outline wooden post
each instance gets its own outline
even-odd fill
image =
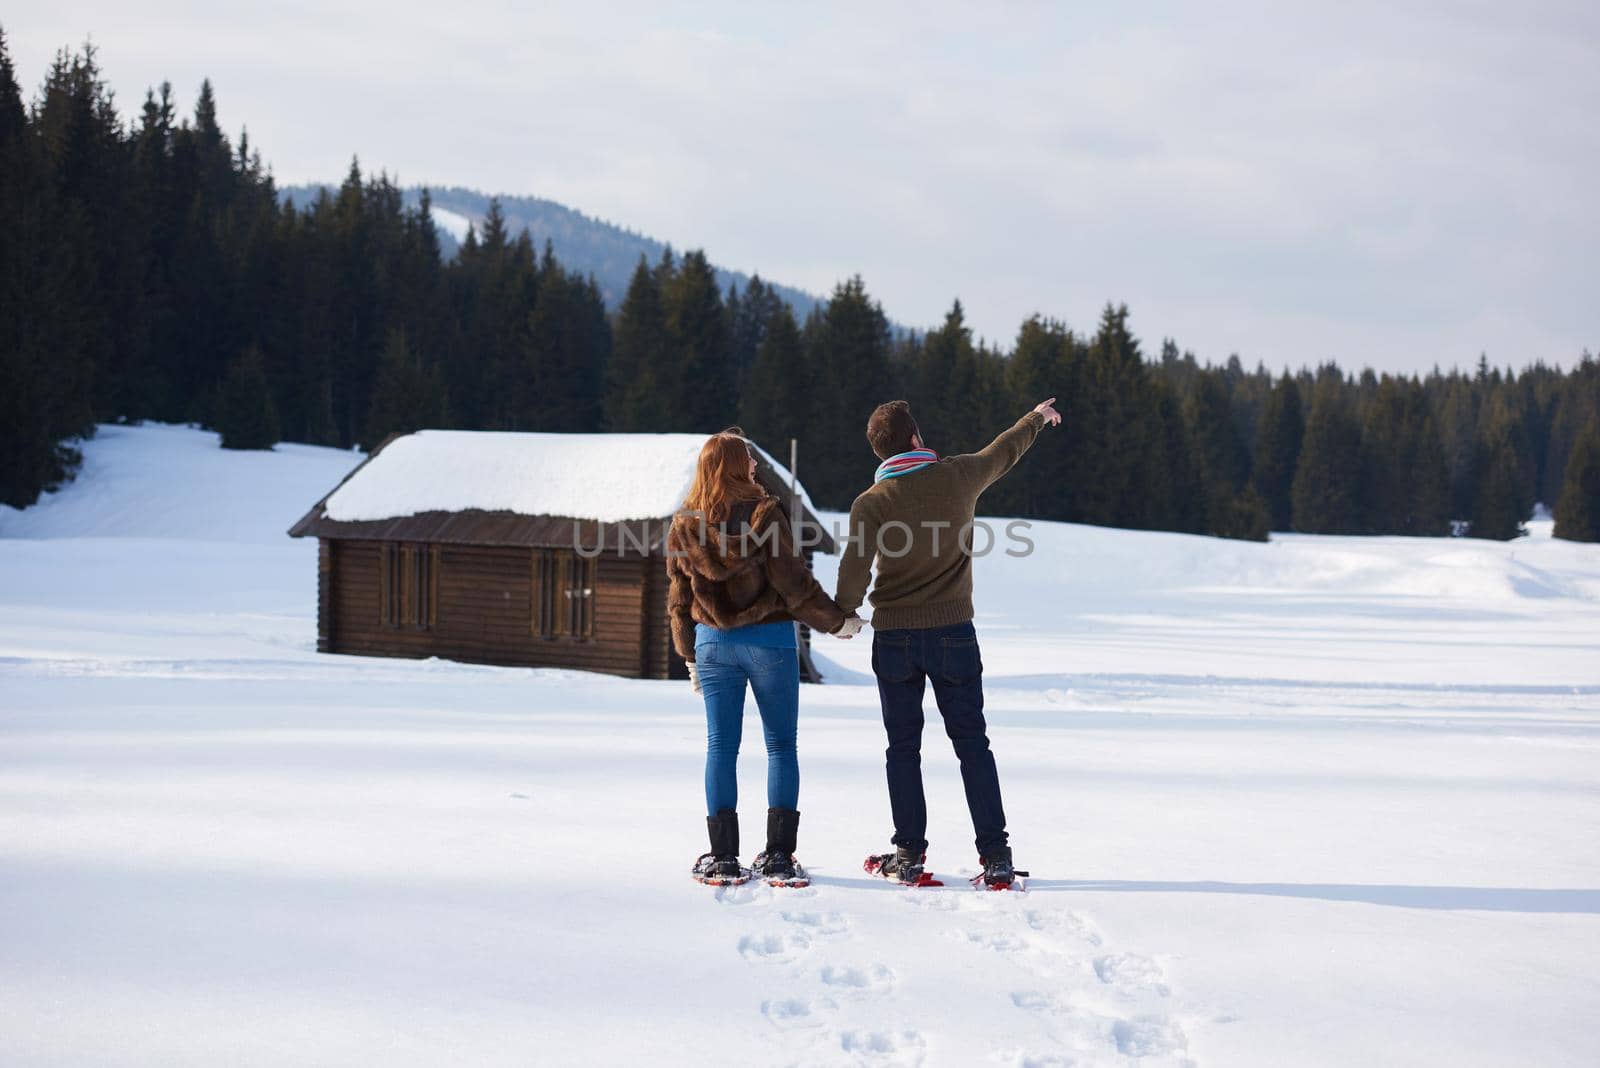
[[[821,683],[822,677],[810,655],[810,630],[805,624],[797,622],[798,646],[802,681]],[[800,511],[798,496],[797,463],[797,440],[791,437],[790,442],[789,469],[791,477],[789,514],[794,527],[791,533],[798,531]],[[810,566],[810,556],[808,551],[806,558],[808,569]]]
[[[789,469],[791,476],[791,489],[790,511],[791,517],[798,514],[797,463],[797,439],[791,438],[790,443]]]

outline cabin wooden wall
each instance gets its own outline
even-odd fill
[[[317,650],[321,652],[333,652],[333,607],[334,597],[333,564],[335,544],[327,539],[319,539],[318,564],[318,637]]]
[[[439,545],[433,627],[385,626],[382,616],[383,542],[323,541],[329,561],[326,572],[319,566],[319,589],[327,582],[326,613],[319,607],[319,633],[326,620],[328,651],[351,654],[414,657],[438,656],[462,661],[517,666],[578,668],[634,677],[646,674],[664,678],[668,670],[653,641],[652,618],[665,615],[664,573],[658,612],[652,602],[651,575],[663,566],[659,558],[600,556],[595,560],[593,637],[585,640],[539,637],[534,626],[533,552],[530,548]]]
[[[648,677],[657,678],[688,679],[687,665],[676,651],[671,639],[670,624],[667,612],[667,591],[668,583],[664,557],[657,555],[646,560],[645,602],[646,609],[642,624]]]

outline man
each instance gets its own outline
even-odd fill
[[[840,565],[836,603],[849,615],[864,601],[875,557],[877,574],[872,593],[874,639],[872,657],[888,740],[886,767],[894,829],[895,853],[871,858],[869,868],[897,881],[916,884],[924,875],[927,815],[920,765],[925,680],[931,680],[936,701],[959,761],[985,883],[994,888],[1009,888],[1015,877],[997,772],[983,717],[982,666],[973,623],[971,553],[976,502],[980,494],[1014,466],[1045,425],[1058,425],[1061,419],[1052,399],[1042,402],[978,453],[941,458],[927,448],[906,401],[891,401],[876,408],[867,425],[867,439],[881,461],[873,486],[857,497],[851,509],[847,544]]]

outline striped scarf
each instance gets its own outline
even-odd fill
[[[920,448],[897,454],[883,461],[877,469],[874,478],[875,483],[916,471],[937,462],[938,456],[932,449]]]

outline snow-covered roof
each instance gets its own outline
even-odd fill
[[[430,512],[503,511],[528,516],[556,516],[610,522],[665,518],[680,509],[693,477],[697,459],[707,434],[578,434],[425,430],[393,439],[325,500],[325,517],[338,522],[391,519]],[[757,446],[756,450],[786,487],[790,472]],[[799,495],[807,510],[816,511],[802,488]]]

